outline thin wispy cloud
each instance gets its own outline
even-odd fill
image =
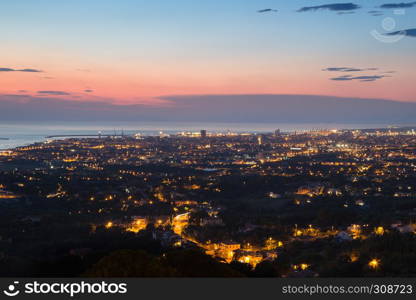
[[[339,15],[346,15],[355,14],[355,11],[342,11],[337,13]]]
[[[340,73],[339,76],[333,77],[329,80],[338,81],[352,81],[371,82],[379,80],[388,77],[393,77],[390,74],[394,73],[394,71],[382,71],[378,68],[373,67],[371,68],[364,68],[344,67],[329,67],[321,70],[327,72],[336,72]],[[352,74],[340,75],[343,73],[353,73],[368,72],[371,71],[377,71],[378,74],[364,75]]]
[[[87,93],[91,93],[95,91],[91,89],[90,89],[85,89],[84,92]]]
[[[61,96],[65,96],[70,95],[70,93],[62,91],[55,91],[49,90],[45,90],[43,91],[39,91],[37,92],[38,94],[47,95]]]
[[[360,76],[344,75],[346,76],[342,76],[331,78],[331,80],[336,81],[355,81],[353,80],[364,82],[371,82],[382,79],[390,76],[382,75],[368,75]]]
[[[269,8],[265,9],[263,9],[256,11],[259,13],[263,13],[274,12],[278,12],[278,10]]]
[[[344,11],[352,11],[357,10],[361,8],[359,5],[352,3],[332,3],[334,4],[330,4],[315,6],[304,7],[298,10],[298,12],[306,12],[311,11],[326,10],[335,11],[339,12]]]
[[[36,73],[43,72],[43,71],[36,69],[29,68],[19,69],[15,69],[11,68],[1,67],[0,70],[0,72],[21,72]]]
[[[373,16],[383,16],[384,14],[384,12],[375,10],[371,10],[373,11],[368,11],[368,15],[369,14]]]
[[[416,7],[416,1],[412,2],[408,2],[408,3],[401,2],[403,3],[389,3],[381,5],[380,8],[387,9],[396,9],[409,8]]]
[[[403,30],[401,31],[397,31],[389,33],[384,34],[390,36],[394,36],[401,35],[411,37],[416,37],[416,28],[412,28],[412,29]]]
[[[356,72],[371,71],[375,71],[379,69],[377,68],[360,68],[342,67],[328,67],[330,68],[323,69],[323,71],[338,72]]]

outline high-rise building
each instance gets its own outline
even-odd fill
[[[258,142],[258,145],[262,145],[263,143],[263,135],[259,135],[257,138]]]
[[[200,134],[202,138],[206,138],[207,136],[207,131],[206,130],[202,130],[201,129]]]
[[[279,137],[281,134],[281,133],[280,129],[276,129],[275,132],[275,137]]]

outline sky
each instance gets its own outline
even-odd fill
[[[0,100],[31,101],[48,98],[57,101],[73,101],[107,103],[122,105],[140,104],[157,108],[176,104],[170,98],[178,96],[219,95],[322,95],[341,97],[381,99],[409,102],[416,102],[415,68],[416,32],[416,2],[404,0],[358,0],[353,2],[316,0],[258,0],[254,1],[226,0],[197,1],[193,0],[38,0],[0,1],[1,46],[0,51]]]

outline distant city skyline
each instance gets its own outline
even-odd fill
[[[145,116],[148,120],[175,119],[193,120],[197,116],[205,121],[229,120],[234,121],[246,120],[251,111],[258,113],[251,121],[270,120],[268,109],[293,110],[289,102],[297,95],[308,97],[320,107],[327,96],[351,99],[351,115],[355,104],[360,120],[368,118],[372,121],[393,121],[399,118],[412,119],[415,112],[415,106],[397,105],[407,109],[400,114],[389,115],[390,107],[384,100],[376,110],[384,113],[364,115],[360,111],[359,99],[382,99],[403,102],[415,102],[416,87],[414,80],[416,62],[414,58],[416,6],[413,2],[374,0],[339,3],[332,1],[280,1],[264,0],[252,2],[244,1],[198,1],[182,0],[172,1],[116,0],[33,1],[24,0],[0,2],[0,19],[3,28],[0,73],[0,97],[1,117],[6,120],[33,118],[32,111],[45,111],[44,115],[38,115],[46,120],[57,118],[51,112],[72,120],[87,119],[105,119],[109,115],[125,114],[127,119]],[[257,110],[267,95],[274,95],[280,101],[286,94],[286,106],[266,104],[266,111]],[[341,104],[334,107],[333,116],[339,115]],[[322,119],[322,115],[315,114],[308,119]],[[252,102],[246,103],[246,95],[250,95]],[[200,102],[214,100],[215,105]],[[236,98],[241,96],[242,107]],[[331,108],[324,115],[331,115]],[[209,107],[205,114],[201,109]]]

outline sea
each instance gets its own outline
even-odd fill
[[[104,135],[123,134],[128,135],[139,134],[146,136],[159,135],[161,131],[166,134],[176,134],[182,132],[193,132],[203,130],[214,133],[224,133],[228,132],[243,133],[262,133],[273,132],[278,129],[283,132],[306,131],[324,129],[362,129],[385,128],[393,126],[411,126],[407,124],[364,124],[308,123],[217,123],[179,122],[50,122],[44,123],[40,122],[36,123],[0,123],[0,150],[6,150],[39,142],[47,141],[47,136],[68,135],[97,135],[100,133]]]

